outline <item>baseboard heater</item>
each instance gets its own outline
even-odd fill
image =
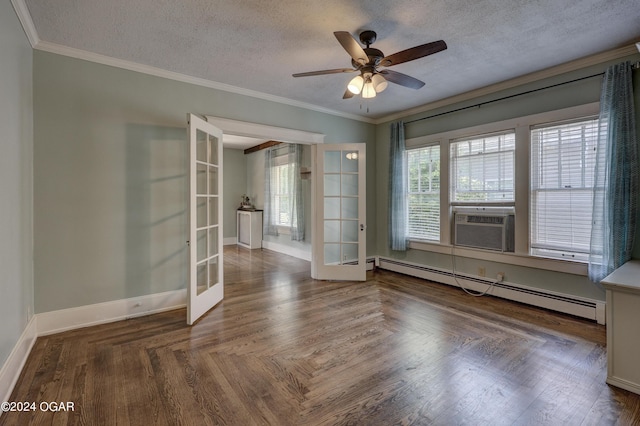
[[[495,283],[488,295],[494,296],[588,319],[596,321],[600,324],[605,324],[605,302],[563,294],[550,292],[506,282]],[[380,257],[378,263],[379,268],[458,287],[452,271],[439,269],[413,263]],[[483,291],[493,282],[485,278],[456,273],[457,281],[463,284],[468,290]]]
[[[368,271],[374,270],[375,264],[375,258],[373,257],[367,257],[365,263],[367,272]],[[356,265],[359,263],[356,261],[351,261],[349,262],[345,262],[342,264],[347,265]]]

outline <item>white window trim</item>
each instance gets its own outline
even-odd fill
[[[412,249],[425,251],[449,255],[454,254],[459,257],[464,257],[494,262],[534,268],[577,275],[588,276],[587,264],[573,261],[531,256],[527,254],[502,253],[457,246],[447,245],[424,241],[412,240],[409,243],[409,248]]]
[[[496,122],[409,139],[405,141],[406,149],[413,149],[438,143],[440,147],[441,186],[440,197],[440,224],[441,234],[440,243],[415,240],[410,240],[408,248],[440,253],[451,254],[453,249],[456,255],[467,257],[580,275],[587,275],[587,265],[583,263],[543,258],[529,255],[530,169],[530,127],[546,123],[597,115],[599,111],[599,102],[588,104]],[[450,188],[450,140],[501,131],[506,129],[515,129],[516,137],[515,168],[515,201],[514,205],[516,218],[515,241],[515,253],[497,253],[452,246],[452,206],[450,200],[450,191],[441,188]]]

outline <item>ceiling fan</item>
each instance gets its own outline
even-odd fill
[[[350,81],[342,99],[350,98],[361,93],[363,98],[371,98],[386,88],[389,82],[413,89],[419,89],[426,84],[415,78],[405,74],[386,69],[379,70],[378,67],[389,67],[424,57],[447,49],[446,43],[441,40],[417,46],[386,56],[380,50],[370,47],[375,41],[377,36],[376,32],[367,30],[360,33],[359,38],[361,43],[367,46],[363,49],[351,34],[345,31],[333,32],[338,41],[351,57],[353,68],[342,68],[307,72],[293,74],[293,77],[301,77],[340,73],[349,73],[360,72],[357,76]]]

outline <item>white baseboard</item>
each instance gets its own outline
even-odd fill
[[[223,239],[223,245],[236,245],[237,243],[237,237],[228,237]]]
[[[569,314],[588,319],[594,320],[600,324],[605,324],[605,301],[597,300],[535,288],[508,282],[494,283],[492,290],[487,291],[488,295],[494,296],[539,307]],[[462,284],[466,289],[478,292],[482,292],[486,290],[491,281],[486,278],[465,274],[457,274],[455,278],[450,270],[442,270],[414,263],[389,258],[379,257],[377,265],[381,268],[433,281],[458,287]]]
[[[121,320],[176,309],[186,306],[186,289],[178,290],[118,300],[43,313],[37,314],[37,335],[42,336],[79,328]]]
[[[610,376],[606,378],[606,383],[637,394],[640,395],[640,384],[632,382],[628,380],[620,378],[614,376]]]
[[[9,356],[0,370],[0,402],[9,401],[11,394],[16,383],[33,346],[37,337],[37,317],[33,316],[25,328]],[[0,409],[0,416],[2,412]]]
[[[294,257],[304,260],[309,261],[312,259],[311,252],[306,251],[279,243],[263,240],[262,243],[263,248],[267,249]]]

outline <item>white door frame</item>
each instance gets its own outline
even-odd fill
[[[221,129],[224,134],[238,136],[251,137],[260,139],[275,140],[282,142],[301,144],[308,145],[324,143],[325,135],[323,134],[260,124],[228,119],[214,116],[206,116],[207,121],[216,127]]]

